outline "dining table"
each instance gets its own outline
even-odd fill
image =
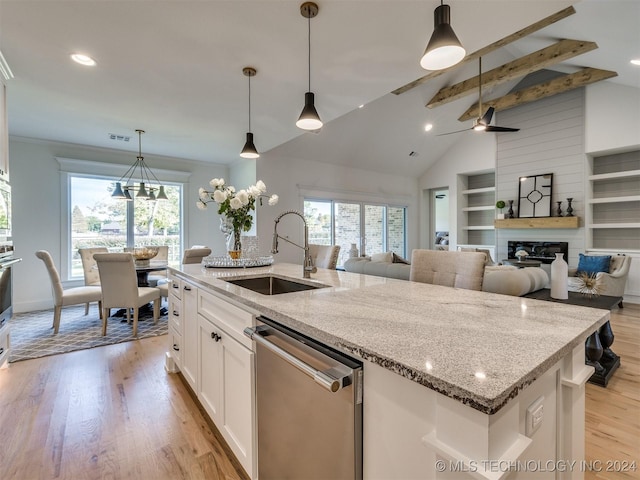
[[[148,276],[150,272],[165,270],[167,269],[168,263],[167,261],[151,261],[146,264],[135,264],[138,286],[141,287],[149,287],[150,285],[148,280]]]

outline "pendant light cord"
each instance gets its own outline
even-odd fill
[[[311,49],[310,28],[310,22],[311,18],[309,15],[308,20],[308,91],[311,92],[310,82],[311,74]]]
[[[248,107],[249,115],[249,132],[251,132],[251,75],[248,75],[249,89],[249,98]]]

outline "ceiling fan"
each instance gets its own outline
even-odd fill
[[[519,128],[503,127],[492,125],[490,125],[495,109],[494,107],[489,107],[486,112],[482,116],[482,68],[481,57],[479,57],[479,109],[478,107],[479,117],[474,120],[472,127],[462,130],[440,134],[436,136],[448,135],[462,132],[470,130],[490,132],[516,132],[520,130]]]

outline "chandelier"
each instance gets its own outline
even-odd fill
[[[146,132],[138,128],[136,131],[139,137],[139,152],[136,161],[118,181],[112,194],[112,198],[116,198],[130,201],[133,200],[132,192],[134,192],[136,198],[145,199],[150,201],[159,200],[168,200],[164,188],[157,178],[144,162],[144,158],[141,153],[141,135]],[[134,176],[138,171],[139,184],[136,185]],[[157,187],[152,185],[151,179],[155,180]]]

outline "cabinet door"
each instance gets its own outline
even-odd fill
[[[217,423],[229,445],[244,468],[251,478],[256,474],[253,455],[254,449],[254,439],[253,435],[254,427],[254,353],[222,331],[220,343],[221,349],[221,372],[223,385],[222,390],[222,416],[221,423]]]
[[[198,374],[198,327],[197,304],[197,288],[187,282],[183,282],[182,289],[182,313],[181,317],[183,332],[182,361],[182,372],[184,377],[195,392],[198,391],[197,384]]]
[[[221,404],[222,398],[222,391],[223,384],[221,374],[222,354],[221,339],[224,334],[210,322],[200,315],[198,317],[198,337],[200,354],[199,377],[198,381],[199,389],[197,393],[201,404],[214,422],[219,428],[222,424]]]

